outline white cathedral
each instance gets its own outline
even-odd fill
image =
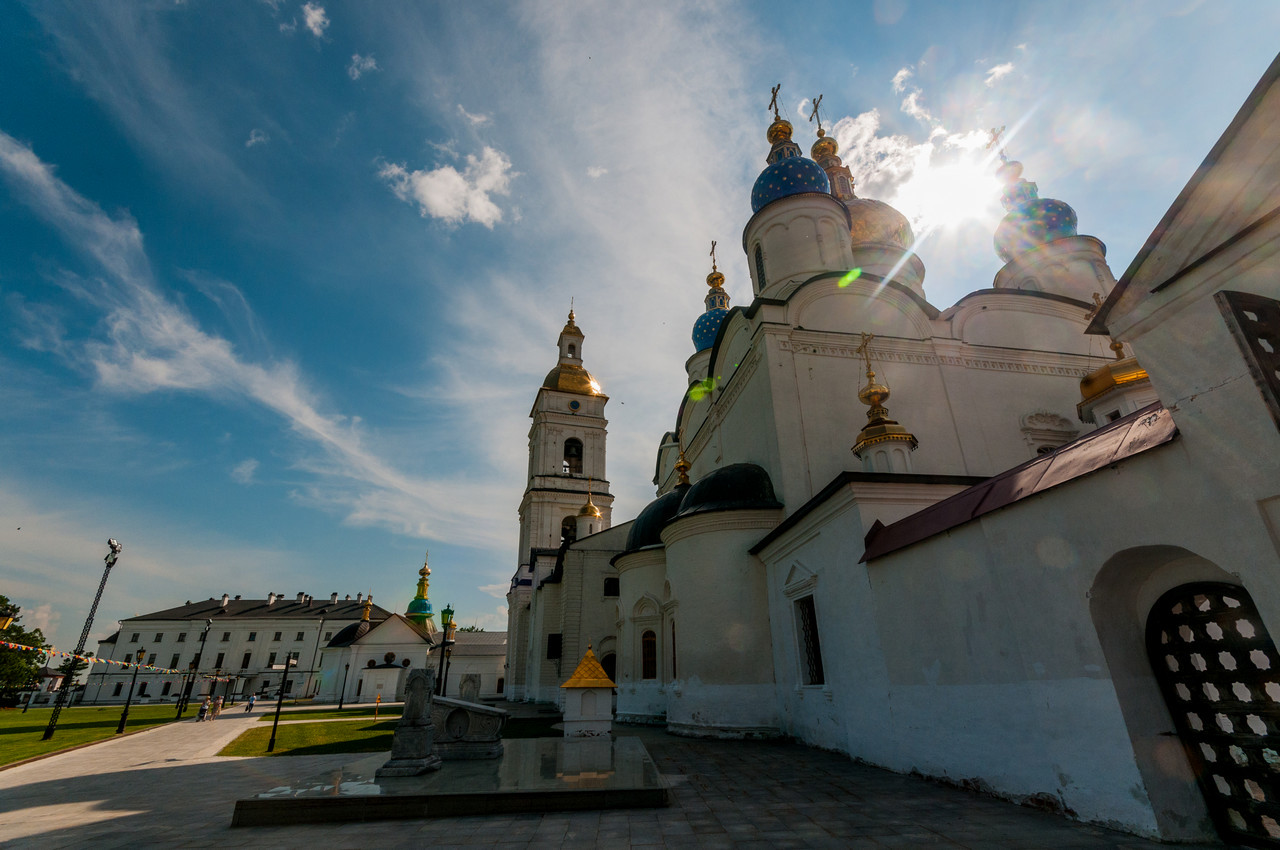
[[[561,685],[590,645],[617,686],[618,721],[659,724],[676,734],[726,738],[786,736],[897,771],[913,771],[1153,838],[1280,842],[1280,656],[1267,628],[1280,626],[1280,91],[1280,59],[1270,69],[1118,283],[1098,239],[1077,233],[1076,213],[1063,201],[1041,198],[1016,161],[1001,166],[1007,215],[994,236],[1003,265],[990,285],[941,310],[926,299],[925,269],[906,218],[887,204],[857,196],[834,140],[820,130],[807,158],[778,114],[768,130],[768,164],[755,183],[741,245],[751,268],[753,301],[732,308],[713,265],[704,313],[694,323],[687,387],[672,387],[675,424],[657,448],[654,500],[628,523],[612,524],[606,467],[606,397],[583,365],[583,336],[572,311],[559,339],[559,357],[534,400],[518,565],[508,596],[507,693],[512,699],[560,703]]]

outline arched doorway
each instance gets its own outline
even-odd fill
[[[1147,620],[1146,639],[1150,662],[1213,819],[1222,837],[1254,846],[1280,848],[1280,656],[1249,595],[1241,586],[1216,582],[1199,582],[1181,585],[1163,594],[1153,605]]]

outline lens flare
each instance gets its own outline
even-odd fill
[[[853,268],[841,277],[838,283],[838,288],[843,288],[847,287],[861,276],[861,268]]]
[[[690,387],[688,394],[691,401],[697,402],[709,396],[716,387],[720,379],[718,376],[715,378],[710,378],[697,382]]]

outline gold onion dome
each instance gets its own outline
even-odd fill
[[[791,140],[793,131],[793,127],[791,123],[785,119],[777,117],[767,130],[767,140],[772,145],[776,145],[781,142],[787,142]]]
[[[707,285],[712,288],[722,288],[725,282],[725,276],[717,270],[714,270],[706,276],[706,281]]]
[[[817,131],[818,138],[811,147],[811,157],[820,163],[822,158],[836,156],[838,152],[838,143],[833,137],[827,136],[825,129],[819,128]]]
[[[574,364],[559,364],[548,372],[543,384],[543,388],[587,395],[603,395],[602,388],[589,372],[583,368]]]
[[[590,493],[588,493],[588,498],[586,503],[579,509],[578,516],[583,517],[593,517],[600,518],[602,515],[598,507],[593,504]]]

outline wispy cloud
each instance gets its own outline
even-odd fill
[[[900,93],[904,91],[908,81],[913,75],[913,71],[908,67],[904,67],[895,74],[891,81],[894,93]]]
[[[347,69],[349,77],[353,80],[358,80],[363,74],[378,70],[379,68],[373,55],[362,56],[357,53],[352,55],[352,60]]]
[[[985,80],[985,85],[990,88],[999,80],[1013,72],[1015,65],[1011,62],[1001,64],[997,65],[988,70]]]
[[[513,176],[510,160],[499,151],[485,145],[479,157],[467,155],[465,168],[460,171],[448,165],[429,170],[409,170],[403,164],[387,163],[380,168],[379,175],[400,199],[417,206],[423,217],[431,216],[451,224],[473,221],[491,228],[502,219],[503,212],[492,199],[491,195],[507,195]]]
[[[245,142],[245,148],[251,148],[260,145],[266,144],[270,140],[270,136],[263,130],[258,128],[254,128]]]
[[[86,340],[79,353],[103,391],[127,394],[145,394],[162,390],[191,392],[251,402],[277,415],[307,448],[295,464],[313,476],[304,493],[313,502],[345,512],[348,523],[383,525],[403,534],[468,542],[477,546],[492,545],[497,538],[485,535],[483,518],[499,497],[481,486],[467,489],[480,503],[459,500],[455,482],[417,479],[400,471],[370,447],[357,419],[323,411],[318,397],[291,361],[247,361],[229,340],[203,330],[185,308],[166,297],[154,280],[139,228],[129,217],[112,218],[64,183],[29,148],[0,131],[0,175],[14,187],[14,193],[73,246],[99,265],[105,277],[81,283],[79,297],[102,312],[106,337]]]
[[[591,166],[586,169],[587,176],[593,179],[596,179],[605,175],[608,173],[608,169],[601,166]]]
[[[231,478],[238,483],[247,485],[253,482],[255,473],[259,466],[259,461],[252,458],[248,458],[233,467],[230,473]]]
[[[457,107],[460,114],[470,122],[474,126],[481,126],[489,124],[492,120],[491,116],[480,114],[474,114],[469,112],[459,103]]]
[[[323,37],[325,32],[330,25],[330,21],[323,6],[308,2],[302,6],[305,27],[316,37]]]

